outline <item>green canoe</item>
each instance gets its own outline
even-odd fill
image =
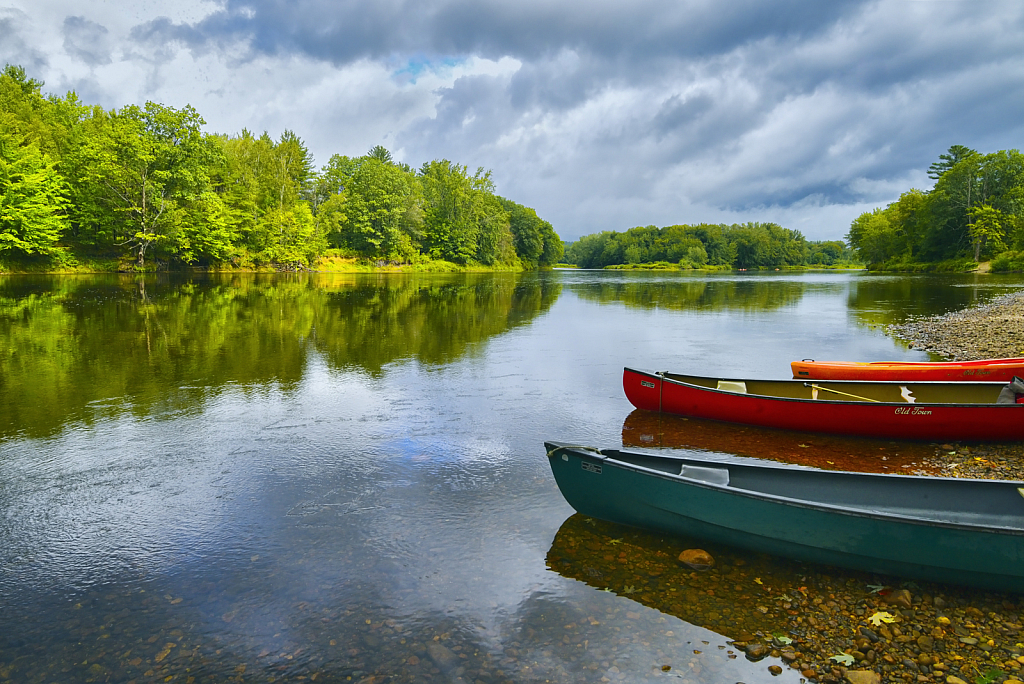
[[[770,465],[694,459],[679,456],[573,446],[549,442],[545,444],[555,479],[568,504],[582,514],[614,522],[666,531],[795,559],[879,573],[1024,593],[1024,482],[891,475],[820,470],[774,464]]]

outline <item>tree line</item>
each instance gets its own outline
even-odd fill
[[[464,265],[535,268],[556,264],[563,256],[563,245],[551,226],[531,209],[497,195],[490,173],[441,159],[427,162],[418,169],[394,161],[387,149],[377,146],[361,157],[335,155],[318,171],[310,152],[296,133],[287,130],[277,139],[244,130],[236,135],[203,133],[204,120],[192,106],[177,109],[151,102],[110,110],[82,103],[73,91],[62,97],[42,95],[42,82],[27,77],[23,68],[7,64],[0,76],[0,260],[69,266],[84,258],[119,258],[123,269],[147,270],[155,265],[232,265],[243,268],[270,264],[311,265],[325,255],[408,263],[442,260]]]
[[[874,268],[894,270],[911,269],[918,265],[940,262],[977,262],[994,258],[993,269],[1001,262],[1004,268],[1011,262],[1019,262],[1024,245],[1024,155],[1014,149],[985,154],[961,145],[954,145],[928,168],[928,176],[936,181],[930,191],[912,189],[902,194],[896,202],[863,214],[852,222],[847,239],[857,254]]]
[[[720,224],[676,225],[660,228],[655,226],[635,227],[623,232],[607,231],[585,236],[567,246],[565,260],[582,268],[601,268],[620,265],[660,265],[664,267],[697,268],[771,269],[807,265],[833,266],[853,262],[853,254],[842,241],[809,242],[799,231],[784,228],[774,223],[746,223],[729,225]]]

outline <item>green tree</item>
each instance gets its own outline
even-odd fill
[[[345,243],[363,255],[389,259],[405,256],[411,246],[411,241],[403,239],[403,222],[409,210],[408,204],[413,195],[408,175],[400,169],[374,158],[365,158],[354,174],[347,189],[344,207],[344,235]]]
[[[207,172],[216,149],[200,130],[203,120],[191,106],[178,111],[148,101],[143,109],[133,105],[111,113],[95,135],[86,139],[83,148],[85,181],[90,186],[95,203],[104,213],[92,212],[91,219],[107,224],[115,244],[128,247],[136,256],[138,267],[143,269],[148,248],[166,238],[171,216],[181,204],[189,202],[207,189],[209,182]]]
[[[936,180],[940,179],[944,174],[955,166],[961,161],[969,157],[978,153],[974,150],[961,145],[954,145],[949,148],[948,154],[939,154],[939,161],[934,163],[929,167],[928,172],[929,177]]]
[[[380,145],[376,145],[370,149],[366,156],[386,164],[393,164],[393,158],[391,154],[387,149]]]
[[[613,240],[615,233],[611,231],[602,231],[602,232],[583,236],[569,246],[566,252],[567,261],[582,268],[602,268],[610,262],[605,262],[603,258],[609,242]]]
[[[854,220],[848,233],[846,239],[860,259],[870,265],[882,263],[902,253],[904,248],[904,242],[898,232],[897,228],[892,225],[884,209],[876,209],[871,212],[865,212]]]
[[[0,127],[0,253],[16,250],[24,255],[37,254],[50,256],[61,252],[59,241],[68,227],[67,210],[67,188],[65,180],[56,170],[56,164],[38,149],[37,145],[19,145],[19,137],[5,132]]]
[[[479,240],[483,225],[504,222],[507,230],[508,218],[500,204],[489,200],[494,190],[490,174],[481,168],[472,176],[468,175],[467,168],[443,159],[425,163],[420,170],[424,201],[424,232],[431,257],[462,263],[483,258],[488,262],[500,256],[481,253]]]
[[[982,249],[996,250],[1005,249],[1004,238],[1004,225],[1008,222],[1003,213],[987,204],[973,207],[969,211],[971,219],[968,230],[974,246],[974,261],[980,261]]]

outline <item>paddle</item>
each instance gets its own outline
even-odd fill
[[[883,403],[881,401],[848,393],[817,385],[813,383],[804,383],[804,386],[817,390],[829,392],[865,401],[877,403]]]

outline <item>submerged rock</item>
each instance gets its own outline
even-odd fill
[[[714,558],[707,552],[701,549],[686,549],[679,556],[679,561],[696,570],[707,570],[713,567],[715,563]]]
[[[868,670],[850,670],[846,672],[846,679],[852,684],[881,684],[881,678],[878,673]]]

